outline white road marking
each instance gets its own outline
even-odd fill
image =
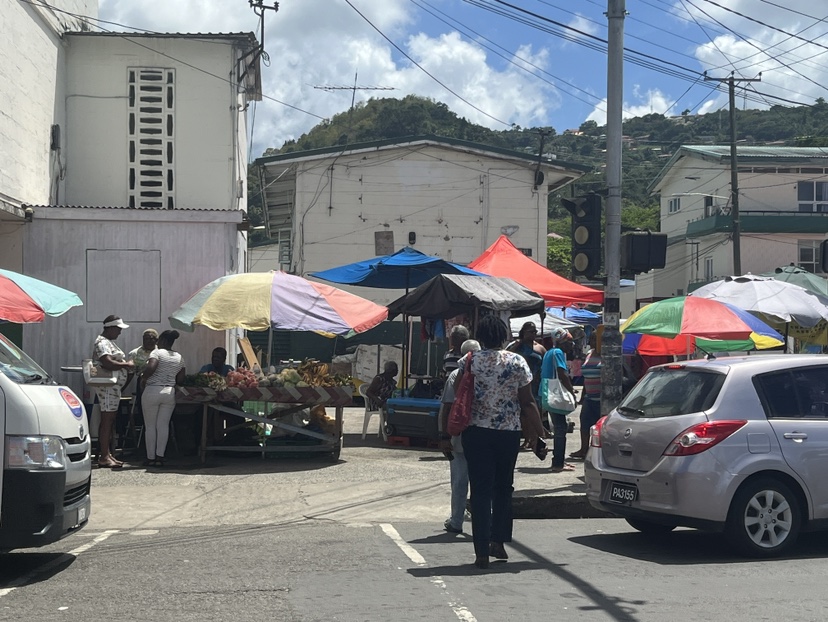
[[[74,549],[56,558],[49,562],[38,567],[8,584],[6,588],[0,589],[0,598],[7,595],[19,587],[26,584],[32,580],[39,574],[47,572],[53,568],[67,561],[70,556],[77,556],[87,551],[95,545],[106,540],[112,535],[119,532],[116,530],[107,530],[89,542]]]
[[[403,552],[411,561],[421,567],[426,565],[426,562],[422,555],[402,538],[394,527],[390,524],[380,524],[382,530]],[[441,576],[435,576],[431,578],[431,583],[441,589],[444,593],[447,599],[447,603],[457,617],[462,622],[477,622],[476,618],[467,607],[456,601],[452,597],[445,582]]]

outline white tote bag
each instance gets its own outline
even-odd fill
[[[85,359],[81,362],[85,384],[92,386],[115,386],[118,382],[118,371],[105,370],[101,367],[95,367],[93,359]]]
[[[555,371],[555,377],[544,380],[542,391],[542,405],[547,411],[557,414],[568,414],[572,412],[576,409],[576,405],[575,396],[562,385],[558,377],[558,367],[553,355],[553,364]]]

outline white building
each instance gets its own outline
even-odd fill
[[[548,193],[581,177],[590,167],[548,159],[460,140],[433,136],[421,136],[267,156],[255,161],[262,169],[267,233],[275,242],[269,250],[251,249],[251,270],[282,269],[302,275],[397,251],[405,245],[462,265],[472,261],[504,232],[525,254],[546,265],[547,203]],[[402,292],[354,287],[353,292],[382,304],[389,303]]]
[[[40,112],[11,121],[1,114],[0,197],[7,224],[0,232],[0,265],[78,292],[85,306],[39,324],[24,326],[22,338],[26,350],[62,381],[78,386],[78,378],[58,373],[61,365],[78,365],[86,356],[106,314],[120,314],[132,327],[120,337],[124,350],[138,346],[144,327],[169,328],[167,317],[201,286],[225,274],[245,271],[246,253],[247,104],[261,98],[258,45],[254,34],[157,34],[66,32],[78,23],[59,24],[35,49],[9,47],[1,36],[5,60],[13,65],[41,59],[30,80],[0,81],[0,96],[16,104],[3,109],[18,112],[24,100]],[[190,370],[209,361],[211,348],[221,345],[235,346],[233,336],[200,328],[193,339],[185,337],[179,344]],[[23,31],[46,30],[41,10],[27,8],[14,18]],[[64,2],[80,13],[90,14],[96,2]],[[51,87],[32,91],[38,73],[54,83]],[[10,155],[20,141],[29,149]]]
[[[743,273],[763,273],[792,263],[813,272],[819,272],[819,245],[828,233],[828,152],[821,148],[739,146],[737,152],[740,225],[741,267]],[[638,300],[648,300],[686,294],[699,285],[733,274],[732,219],[730,213],[730,146],[684,146],[678,150],[650,186],[650,190],[660,195],[661,232],[668,234],[667,264],[665,269],[653,271],[636,279]]]
[[[25,220],[23,206],[27,204],[50,204],[56,199],[61,167],[56,153],[51,148],[53,126],[65,126],[66,78],[66,44],[62,37],[68,31],[81,31],[87,23],[76,15],[97,16],[97,0],[53,0],[56,11],[32,2],[5,2],[0,13],[0,136],[0,267],[16,271],[22,271],[22,245]]]

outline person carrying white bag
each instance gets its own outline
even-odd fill
[[[568,430],[567,413],[573,411],[577,400],[574,388],[568,373],[566,359],[563,351],[557,345],[573,338],[571,334],[563,328],[556,328],[551,331],[554,345],[544,356],[541,369],[540,402],[542,407],[551,416],[554,437],[553,442],[553,454],[551,472],[556,473],[575,470],[574,465],[565,462],[566,448],[566,435]],[[571,394],[571,406],[564,406],[560,408],[550,408],[550,401],[554,398],[550,393],[554,387],[556,378],[560,384],[563,391]],[[562,394],[561,397],[568,398],[568,395]]]

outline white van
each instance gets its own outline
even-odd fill
[[[0,476],[0,551],[45,545],[56,541],[83,527],[90,515],[91,443],[86,413],[83,404],[69,388],[59,385],[33,360],[4,336],[0,334],[0,428],[4,435],[0,450],[0,462],[3,466]]]

